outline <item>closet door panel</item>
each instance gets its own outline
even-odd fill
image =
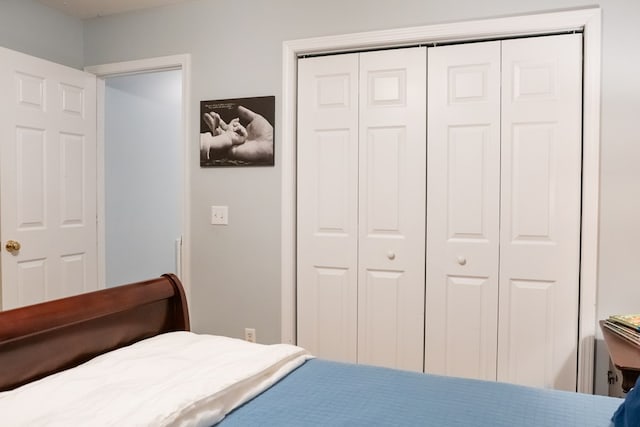
[[[500,156],[500,41],[428,48],[428,150],[426,262],[426,327],[425,372],[481,379],[496,379],[498,275]]]
[[[582,60],[581,55],[582,35],[575,34],[503,41],[502,146],[501,231],[498,373],[499,380],[528,385],[569,390],[575,390],[577,355],[580,245]]]
[[[426,47],[360,53],[360,88],[359,221],[358,362],[421,371],[423,367],[424,327],[425,180],[426,136]]]
[[[333,360],[355,362],[357,346],[357,270],[358,112],[358,54],[351,54],[298,60],[298,83],[299,96],[298,115],[298,183],[297,206],[298,212],[297,283],[298,343],[317,356]]]

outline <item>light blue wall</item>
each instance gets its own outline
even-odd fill
[[[4,47],[75,68],[82,68],[84,64],[83,53],[83,24],[80,19],[72,18],[32,0],[0,0],[0,46]]]
[[[175,240],[181,233],[182,160],[181,125],[182,103],[182,75],[180,70],[108,78],[106,83],[105,126],[105,177],[106,278],[107,286],[120,285],[159,276],[164,273],[175,272]]]

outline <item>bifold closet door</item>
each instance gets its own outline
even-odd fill
[[[426,319],[425,372],[489,380],[496,380],[498,288],[500,159],[500,41],[428,48],[428,133]]]
[[[502,41],[503,90],[502,95],[502,149],[499,328],[498,339],[498,380],[515,383],[575,391],[576,383],[578,335],[581,207],[582,71],[582,35],[573,34]]]
[[[360,53],[359,212],[358,340],[358,362],[363,363],[419,371],[423,371],[424,333],[424,289],[426,158],[426,47]]]
[[[425,368],[429,372],[477,378],[494,379],[526,385],[571,390],[576,388],[579,284],[581,173],[581,34],[539,37],[429,48],[429,90],[426,332]]]
[[[298,63],[297,210],[297,343],[317,356],[333,360],[357,362],[358,187],[358,54],[341,55],[300,59]]]
[[[297,311],[298,343],[319,357],[422,371],[424,342],[424,236],[426,160],[426,47],[300,59],[298,63],[297,276]]]

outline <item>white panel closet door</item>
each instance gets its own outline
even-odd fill
[[[97,289],[96,154],[96,78],[91,74],[0,47],[0,91],[3,97],[0,101],[1,181],[0,191],[2,247],[2,309],[8,309],[72,295]],[[8,239],[18,241],[21,245],[20,250],[10,253],[4,248]]]
[[[357,362],[357,332],[358,166],[358,53],[305,59],[298,60],[298,124],[297,153],[298,157],[297,236],[297,343],[317,356],[338,361]]]
[[[412,48],[380,52],[340,55],[298,60],[298,68],[298,291],[298,343],[316,355],[326,358],[422,371],[424,341],[424,243],[426,136],[426,48]]]
[[[500,41],[428,48],[428,141],[426,295],[426,329],[425,372],[490,380],[496,379],[498,289],[500,154]]]
[[[502,61],[503,79],[502,108],[502,161],[499,324],[498,379],[514,383],[575,391],[576,384],[579,283],[581,176],[582,36],[575,34],[503,41]]]
[[[426,143],[426,47],[360,53],[360,106],[359,237],[358,326],[358,362],[417,371],[423,371],[424,327],[424,291]]]

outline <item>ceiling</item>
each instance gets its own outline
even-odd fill
[[[65,14],[79,18],[84,19],[142,9],[155,7],[187,1],[190,0],[36,0],[40,3],[58,10]]]

